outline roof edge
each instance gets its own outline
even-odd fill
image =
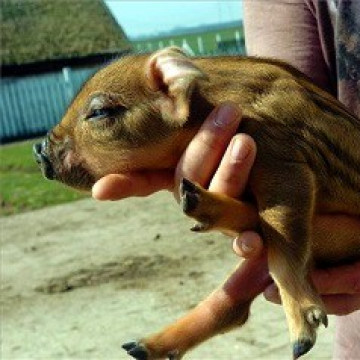
[[[21,76],[46,72],[56,71],[61,69],[65,67],[80,67],[84,65],[94,65],[105,64],[110,61],[127,54],[131,52],[131,48],[119,51],[111,52],[105,52],[96,54],[92,54],[79,57],[64,58],[60,58],[47,60],[43,60],[19,64],[1,64],[1,76]]]

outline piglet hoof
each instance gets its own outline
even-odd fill
[[[189,214],[193,212],[197,207],[199,203],[200,197],[200,192],[196,185],[190,181],[184,178],[181,181],[180,186],[180,190],[181,202],[183,211],[185,214]]]
[[[322,324],[326,327],[328,326],[328,319],[327,315],[321,308],[314,306],[306,310],[306,317],[307,321],[313,328],[317,328],[318,327]]]
[[[191,231],[196,232],[205,232],[209,230],[210,228],[210,224],[207,222],[198,222],[191,227]]]
[[[179,351],[173,351],[169,353],[168,354],[168,360],[180,360],[181,357],[180,356],[178,352]]]
[[[293,359],[295,360],[310,351],[314,344],[314,342],[313,341],[309,339],[303,338],[304,339],[300,339],[294,343],[293,348]]]
[[[128,354],[129,355],[138,360],[158,360],[162,359],[175,360],[180,360],[181,357],[178,351],[171,351],[167,353],[157,353],[155,354],[150,351],[142,344],[138,342],[130,342],[122,345],[122,348],[126,350]]]
[[[123,343],[122,347],[125,351],[126,350],[129,355],[138,360],[150,360],[146,348],[142,345],[136,342],[129,342],[124,344]]]
[[[212,229],[214,222],[212,214],[209,210],[209,206],[211,205],[211,199],[209,196],[209,192],[199,186],[184,178],[183,178],[180,185],[180,192],[182,209],[185,214],[191,217],[197,221],[192,227],[191,230],[195,232],[206,232]],[[211,209],[212,211],[215,209]]]

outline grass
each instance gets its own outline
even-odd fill
[[[4,216],[18,213],[41,208],[51,205],[63,203],[80,199],[86,196],[76,192],[56,182],[49,181],[44,179],[39,169],[32,156],[32,146],[37,140],[23,142],[7,145],[0,147],[0,216]]]

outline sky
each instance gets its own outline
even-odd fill
[[[121,0],[106,0],[107,5],[130,39],[155,34],[159,32],[172,30],[177,27],[191,27],[199,25],[232,21],[242,19],[242,11],[241,0],[221,0],[217,1],[197,0],[185,0],[181,1],[173,0],[160,0],[156,1],[144,0],[135,0],[131,1]]]

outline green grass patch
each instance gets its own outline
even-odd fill
[[[79,193],[64,186],[59,183],[44,179],[32,155],[32,146],[37,140],[23,142],[1,146],[0,149],[0,216],[4,216],[26,211],[42,208],[48,206],[76,200],[86,197],[86,195]]]

